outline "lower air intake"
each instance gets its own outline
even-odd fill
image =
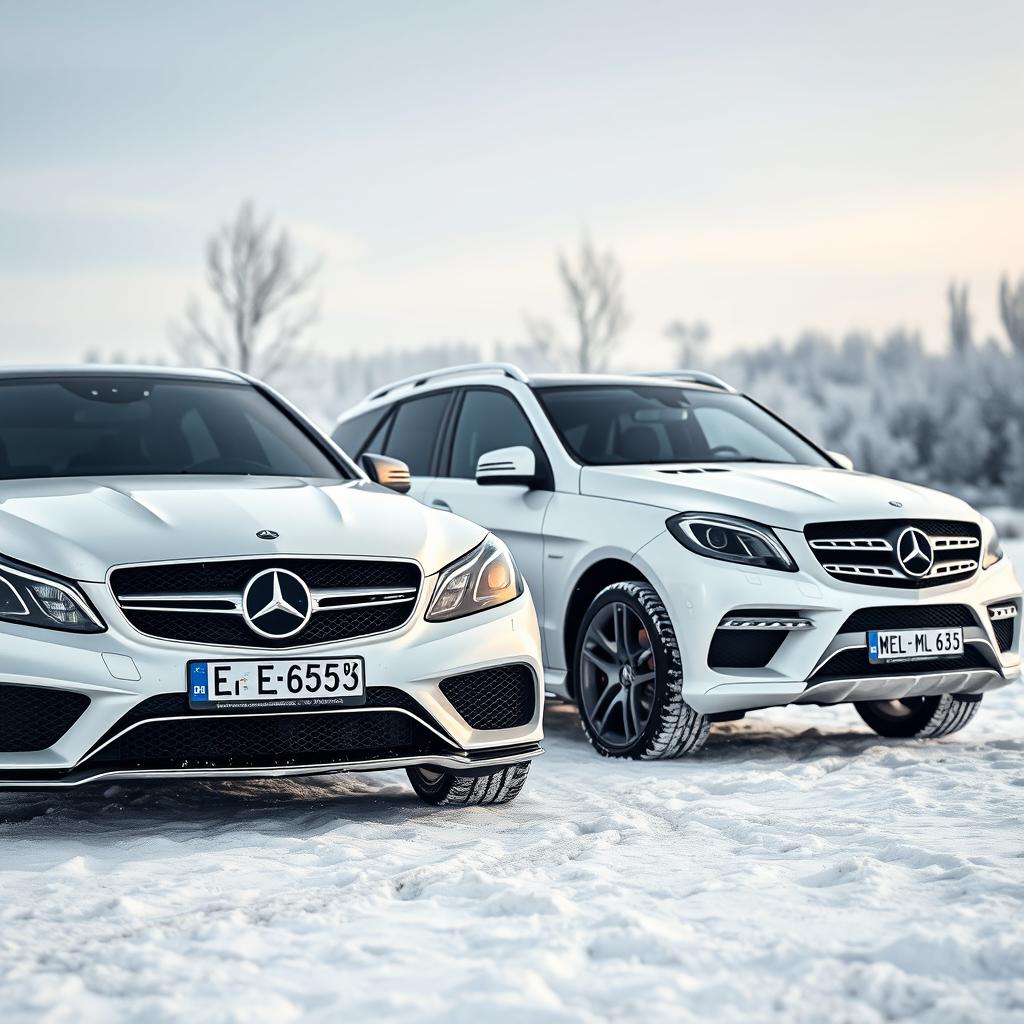
[[[441,692],[471,728],[485,730],[509,729],[526,725],[533,719],[536,709],[536,689],[533,672],[524,664],[493,668],[448,678],[440,684]]]
[[[711,669],[734,668],[759,668],[766,667],[777,653],[787,635],[785,631],[771,630],[751,630],[717,629],[713,637],[708,656],[708,664]]]
[[[0,683],[0,751],[15,753],[35,752],[47,749],[59,741],[83,714],[90,702],[88,697],[79,693],[57,689]]]
[[[448,748],[424,726],[401,712],[382,710],[306,714],[225,716],[212,715],[193,718],[144,722],[102,749],[91,759],[92,763],[107,763],[136,768],[243,768],[330,764],[440,753]]]

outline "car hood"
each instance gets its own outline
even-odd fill
[[[964,501],[931,489],[868,474],[833,468],[793,465],[736,463],[699,466],[689,464],[646,466],[585,467],[581,474],[581,493],[662,507],[670,511],[713,512],[741,517],[775,527],[799,530],[811,522],[865,519],[906,518],[932,518],[977,521],[980,516]]]
[[[141,562],[282,554],[399,557],[417,559],[429,576],[483,540],[485,530],[449,513],[428,509],[412,499],[364,481],[328,482],[276,477],[189,477],[78,478],[0,482],[0,554],[77,580],[102,582],[111,566]],[[262,529],[280,534],[276,540],[261,540],[255,535]]]

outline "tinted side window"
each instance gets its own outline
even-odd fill
[[[522,445],[534,451],[540,465],[544,459],[526,415],[514,398],[502,392],[490,390],[471,390],[466,392],[454,433],[450,477],[475,479],[477,463],[481,455],[496,449]]]
[[[361,454],[370,436],[382,421],[389,410],[390,406],[384,406],[338,424],[332,436],[333,440],[348,454],[354,458]]]
[[[406,401],[400,404],[396,411],[389,434],[386,449],[382,454],[407,462],[412,475],[429,475],[431,468],[431,459],[445,410],[450,398],[450,392],[444,392]]]

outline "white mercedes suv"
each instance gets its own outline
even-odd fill
[[[251,379],[226,372],[77,368],[0,371],[0,787],[64,787],[119,778],[269,776],[405,768],[419,797],[431,803],[499,803],[515,798],[540,747],[542,708],[540,640],[531,599],[505,544],[475,524],[424,507],[406,496],[409,472],[396,460],[366,459],[362,471],[275,392]]]
[[[333,437],[353,455],[374,452],[403,459],[413,471],[412,493],[426,504],[478,521],[509,545],[534,594],[541,621],[547,690],[575,700],[588,736],[601,754],[639,758],[673,757],[701,748],[712,722],[742,718],[746,711],[780,705],[854,703],[865,722],[884,737],[943,736],[966,725],[986,692],[1020,677],[1021,588],[990,522],[958,499],[924,488],[856,472],[842,455],[828,454],[753,400],[708,374],[686,373],[658,376],[527,376],[512,365],[484,364],[413,377],[378,390],[341,418]]]

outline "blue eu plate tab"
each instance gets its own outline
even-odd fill
[[[875,664],[878,660],[878,649],[879,645],[878,638],[878,631],[869,631],[867,635],[868,639],[868,647],[869,661]]]
[[[190,666],[189,698],[192,703],[209,701],[208,684],[208,665],[204,662],[193,662]]]

